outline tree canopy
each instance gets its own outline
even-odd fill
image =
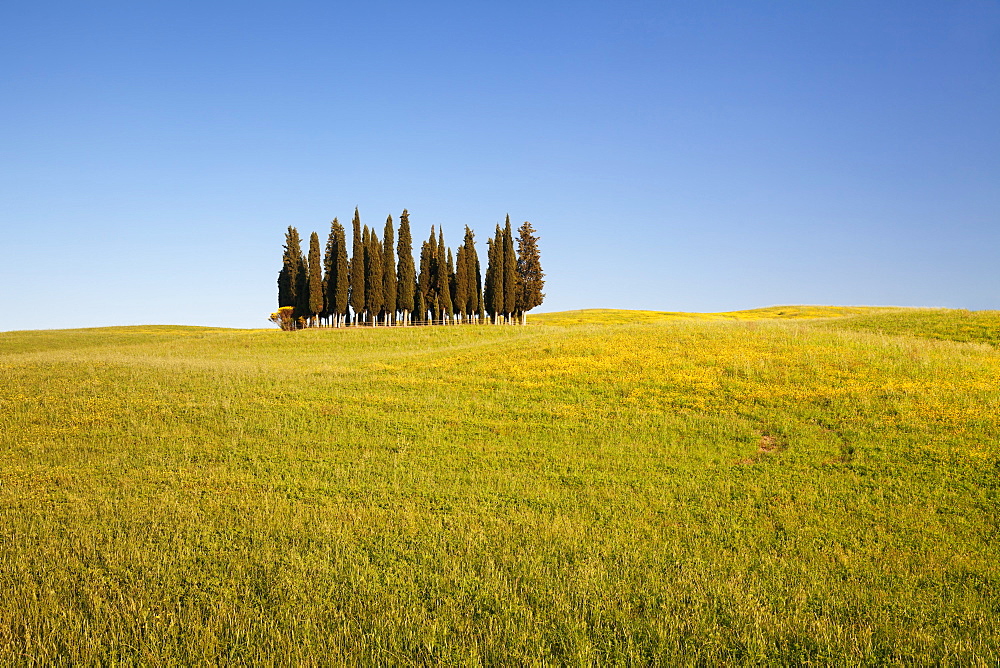
[[[484,277],[471,227],[465,226],[462,242],[455,250],[446,246],[442,227],[432,224],[428,238],[421,244],[418,263],[414,262],[409,212],[404,209],[395,230],[391,214],[387,217],[381,241],[375,229],[362,224],[357,207],[352,222],[352,250],[349,258],[345,230],[336,217],[332,221],[322,257],[317,232],[310,233],[308,254],[303,253],[301,236],[293,225],[287,228],[278,278],[278,311],[269,319],[285,329],[324,326],[460,324],[524,324],[526,312],[542,303],[544,284],[536,233],[529,221],[520,226],[515,246],[509,215],[503,228],[496,224],[494,236],[487,239],[487,264]]]

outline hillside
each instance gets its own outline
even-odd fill
[[[461,327],[280,331],[158,327],[0,333],[0,587],[0,662],[138,663],[372,661],[392,663],[942,663],[992,665],[1000,661],[1000,359],[996,312],[820,307],[775,307],[727,314],[591,311],[530,315],[528,327]]]
[[[627,324],[645,322],[660,322],[672,320],[752,320],[775,319],[788,320],[803,319],[836,318],[865,314],[875,314],[907,309],[899,309],[892,307],[858,307],[812,306],[792,305],[794,306],[776,306],[749,310],[713,313],[667,312],[635,310],[603,309],[589,309],[550,313],[529,314],[530,321],[534,324],[561,325],[586,324]]]

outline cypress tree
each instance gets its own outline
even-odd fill
[[[358,209],[356,208],[352,224],[353,230],[353,242],[352,255],[350,263],[350,305],[353,310],[355,323],[365,308],[365,281],[364,250],[361,225]]]
[[[519,280],[518,289],[517,309],[521,319],[521,324],[526,324],[526,312],[539,305],[543,302],[544,275],[540,262],[540,257],[537,243],[538,239],[530,222],[525,221],[519,228],[517,266]]]
[[[316,326],[316,318],[323,310],[323,289],[321,260],[319,239],[317,232],[312,232],[310,238],[310,244],[308,260],[308,299],[306,304],[307,316],[311,321],[312,326]]]
[[[309,310],[309,299],[310,295],[309,286],[309,274],[307,261],[305,256],[300,253],[298,262],[297,277],[295,292],[296,298],[294,317],[298,326],[302,326],[305,324],[304,319],[310,317]]]
[[[415,309],[414,311],[417,315],[417,322],[420,323],[426,324],[427,308],[425,297],[423,292],[418,289],[416,292],[415,305]]]
[[[419,315],[418,320],[422,321],[426,319],[428,307],[428,297],[430,290],[430,251],[428,242],[424,241],[421,247],[418,282],[416,293],[417,295],[415,306],[415,310]]]
[[[455,291],[456,289],[456,272],[453,252],[451,248],[448,248],[447,253],[447,264],[449,296],[452,307],[452,314],[458,314],[461,313],[457,304]]]
[[[468,308],[469,294],[468,287],[467,254],[465,250],[464,242],[457,248],[455,259],[455,268],[453,282],[453,291],[454,307],[456,314],[460,317],[463,322],[467,322],[469,313]]]
[[[437,238],[435,234],[435,226],[432,225],[430,235],[427,243],[428,247],[427,263],[428,269],[428,287],[426,295],[426,305],[432,313],[431,318],[432,321],[441,319],[440,306],[440,296],[438,292],[438,261]]]
[[[362,271],[364,279],[365,291],[364,295],[365,299],[362,305],[362,309],[361,322],[367,322],[368,316],[369,293],[372,286],[367,282],[370,275],[370,233],[366,224],[363,228],[362,239]]]
[[[504,305],[503,309],[509,324],[511,320],[511,315],[515,313],[518,289],[518,282],[517,263],[512,235],[510,218],[507,214],[503,237],[504,296]]]
[[[365,284],[373,286],[367,290],[371,293],[371,305],[370,311],[373,326],[378,324],[378,317],[385,305],[385,287],[382,280],[382,245],[373,229],[369,238],[371,246],[371,281],[365,280]]]
[[[382,249],[381,244],[374,230],[369,230],[367,235],[366,258],[366,287],[367,311],[373,326],[377,324],[377,319],[384,305],[382,271]]]
[[[396,264],[394,246],[394,233],[391,214],[387,218],[384,230],[382,256],[383,302],[383,309],[386,326],[391,325],[395,319],[395,315],[397,299]]]
[[[451,293],[449,265],[446,253],[446,248],[443,237],[443,229],[439,228],[439,239],[437,249],[437,287],[436,291],[440,301],[441,317],[443,323],[453,315],[453,306],[451,297]]]
[[[321,319],[326,320],[328,326],[333,313],[334,291],[333,286],[335,273],[336,239],[334,225],[336,222],[336,218],[331,223],[331,227],[324,251],[323,262],[323,278],[322,282],[323,290],[323,309],[321,313]]]
[[[505,272],[504,261],[505,257],[502,231],[498,224],[492,241],[489,262],[488,274],[492,271],[492,288],[490,298],[487,307],[494,319],[494,324],[498,324],[504,312],[505,300]]]
[[[475,251],[473,251],[473,258],[475,262],[476,290],[475,299],[476,297],[476,310],[480,323],[485,323],[485,303],[483,293],[483,279],[481,269],[481,264]]]
[[[447,270],[447,277],[448,311],[453,323],[456,322],[460,315],[460,311],[457,304],[455,295],[456,283],[456,277],[454,259],[452,249],[448,247],[446,264]]]
[[[414,299],[416,288],[416,277],[412,251],[412,240],[408,217],[408,212],[405,208],[400,217],[398,240],[397,296],[396,309],[402,312],[403,324],[407,324],[408,315],[415,308]]]
[[[348,303],[350,278],[345,233],[343,226],[335,218],[333,224],[333,231],[335,239],[334,261],[333,266],[335,270],[334,281],[329,285],[330,290],[331,310],[338,322],[338,326],[341,326],[348,312]]]
[[[475,247],[474,232],[466,225],[463,247],[464,251],[464,273],[465,293],[464,312],[471,318],[479,312],[481,301],[481,278],[479,274],[479,262]]]
[[[485,277],[484,298],[485,309],[495,325],[498,312],[496,310],[496,295],[498,291],[497,280],[497,265],[495,249],[496,245],[495,238],[487,238],[487,268]]]
[[[474,233],[466,226],[465,246],[468,257],[467,261],[469,273],[470,307],[470,313],[477,315],[481,323],[485,320],[485,309],[483,295],[483,277],[481,271],[481,266],[475,246]]]
[[[297,303],[297,290],[299,283],[299,275],[300,259],[302,254],[300,237],[296,228],[289,226],[287,230],[284,248],[282,266],[278,276],[278,308],[289,306],[294,307]]]

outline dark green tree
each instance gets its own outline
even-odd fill
[[[365,278],[366,288],[366,309],[370,320],[373,326],[377,324],[377,318],[384,305],[382,271],[382,249],[381,244],[374,230],[370,230],[366,229],[366,243],[365,264],[366,274]]]
[[[544,274],[540,262],[540,256],[538,246],[538,239],[530,222],[526,221],[518,229],[517,250],[518,290],[517,301],[517,311],[520,316],[521,325],[526,324],[526,312],[543,303]]]
[[[451,304],[451,311],[453,316],[460,314],[459,308],[456,301],[456,273],[455,268],[454,255],[451,248],[447,248],[447,268],[449,300]]]
[[[503,235],[504,303],[503,309],[509,325],[511,321],[511,316],[515,313],[518,289],[517,284],[518,280],[517,263],[509,215],[507,215]]]
[[[482,280],[479,274],[479,262],[475,246],[474,232],[466,225],[462,248],[464,257],[464,279],[463,277],[465,295],[463,303],[463,311],[470,319],[479,313],[482,300]]]
[[[387,326],[391,325],[395,319],[397,297],[396,266],[394,244],[394,232],[392,218],[390,214],[387,218],[384,230],[382,253],[383,308],[384,319]]]
[[[485,303],[482,286],[483,284],[481,266],[478,258],[475,259],[476,267],[477,289],[476,299],[477,301],[477,316],[480,323],[485,323],[486,318],[485,307]]]
[[[296,228],[289,225],[287,229],[281,269],[278,276],[278,308],[287,306],[295,307],[297,303],[297,289],[299,285],[299,277],[302,253],[300,236]]]
[[[485,323],[485,305],[483,291],[483,278],[480,261],[474,244],[474,240],[470,230],[468,238],[467,248],[469,249],[469,262],[470,272],[474,272],[474,305],[473,309],[480,323]],[[470,278],[470,287],[473,286],[471,276]]]
[[[335,217],[333,222],[331,234],[334,240],[332,253],[331,276],[327,283],[328,293],[329,309],[338,327],[343,325],[348,312],[348,303],[350,278],[345,233],[344,228]]]
[[[306,319],[310,317],[309,308],[309,274],[307,260],[305,256],[301,256],[297,278],[296,297],[296,302],[294,310],[294,317],[298,326],[303,327],[307,326]]]
[[[336,218],[331,223],[331,228],[329,233],[324,251],[323,260],[323,309],[321,313],[321,321],[325,321],[330,326],[333,312],[333,304],[334,298],[331,284],[336,270],[335,266],[335,248],[336,246],[334,225],[336,222]]]
[[[485,279],[484,296],[485,309],[493,324],[497,324],[503,306],[502,291],[502,269],[499,265],[498,255],[502,256],[499,251],[503,244],[497,241],[500,236],[498,227],[498,233],[495,237],[487,239],[487,267]]]
[[[432,322],[441,319],[440,305],[440,296],[438,292],[438,259],[437,238],[435,228],[432,224],[430,236],[427,241],[427,286],[425,294],[426,306],[431,313],[430,318]]]
[[[417,324],[426,324],[427,312],[428,310],[424,294],[420,289],[416,290],[415,307],[414,311],[417,315]]]
[[[312,232],[310,238],[310,245],[308,259],[308,298],[306,304],[307,312],[305,316],[310,322],[312,326],[316,325],[317,318],[324,308],[321,256],[319,238],[317,232]]]
[[[503,234],[501,228],[497,224],[495,234],[490,245],[490,251],[488,255],[488,266],[487,273],[492,279],[490,294],[486,307],[493,318],[495,324],[499,324],[503,316],[505,304],[505,278],[506,274],[504,264],[505,255],[504,250]]]
[[[453,315],[453,307],[451,295],[451,278],[450,274],[446,248],[443,237],[443,229],[439,228],[439,238],[437,248],[437,263],[436,290],[440,305],[441,317],[443,323]]]
[[[454,309],[456,314],[464,323],[468,321],[469,312],[468,308],[469,296],[468,284],[467,257],[464,241],[457,249],[455,256],[455,267],[453,281],[453,291]]]
[[[362,239],[362,263],[365,287],[365,300],[362,305],[362,314],[361,318],[362,322],[368,322],[368,306],[370,298],[369,293],[372,287],[368,282],[368,278],[370,275],[370,231],[366,224],[363,228]]]
[[[378,317],[385,308],[385,283],[383,282],[384,266],[382,259],[382,243],[373,229],[371,233],[372,257],[371,270],[372,282],[374,295],[372,299],[372,325],[378,324]]]
[[[365,271],[364,256],[365,256],[360,219],[357,207],[352,221],[353,235],[353,245],[350,266],[350,305],[354,313],[354,319],[356,323],[364,310],[366,302],[365,291]]]
[[[421,247],[417,288],[417,298],[415,301],[415,311],[419,314],[418,321],[424,321],[427,317],[427,312],[429,308],[428,297],[430,293],[430,271],[431,253],[428,241],[423,241]]]
[[[403,325],[408,324],[408,318],[411,311],[415,309],[416,276],[412,250],[412,240],[408,216],[408,211],[404,209],[400,217],[398,241],[397,294],[397,300],[396,309],[402,312]]]

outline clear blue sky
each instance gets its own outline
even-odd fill
[[[548,296],[540,311],[596,307],[712,311],[797,303],[1000,308],[1000,0],[913,2],[366,2],[39,2],[4,2],[0,10],[0,330],[152,323],[268,327],[286,225],[325,236],[334,215],[346,223],[359,205],[363,222],[379,227],[408,207],[417,237],[439,224],[453,247],[468,223],[482,242],[507,212],[516,224],[530,219],[540,233]]]

